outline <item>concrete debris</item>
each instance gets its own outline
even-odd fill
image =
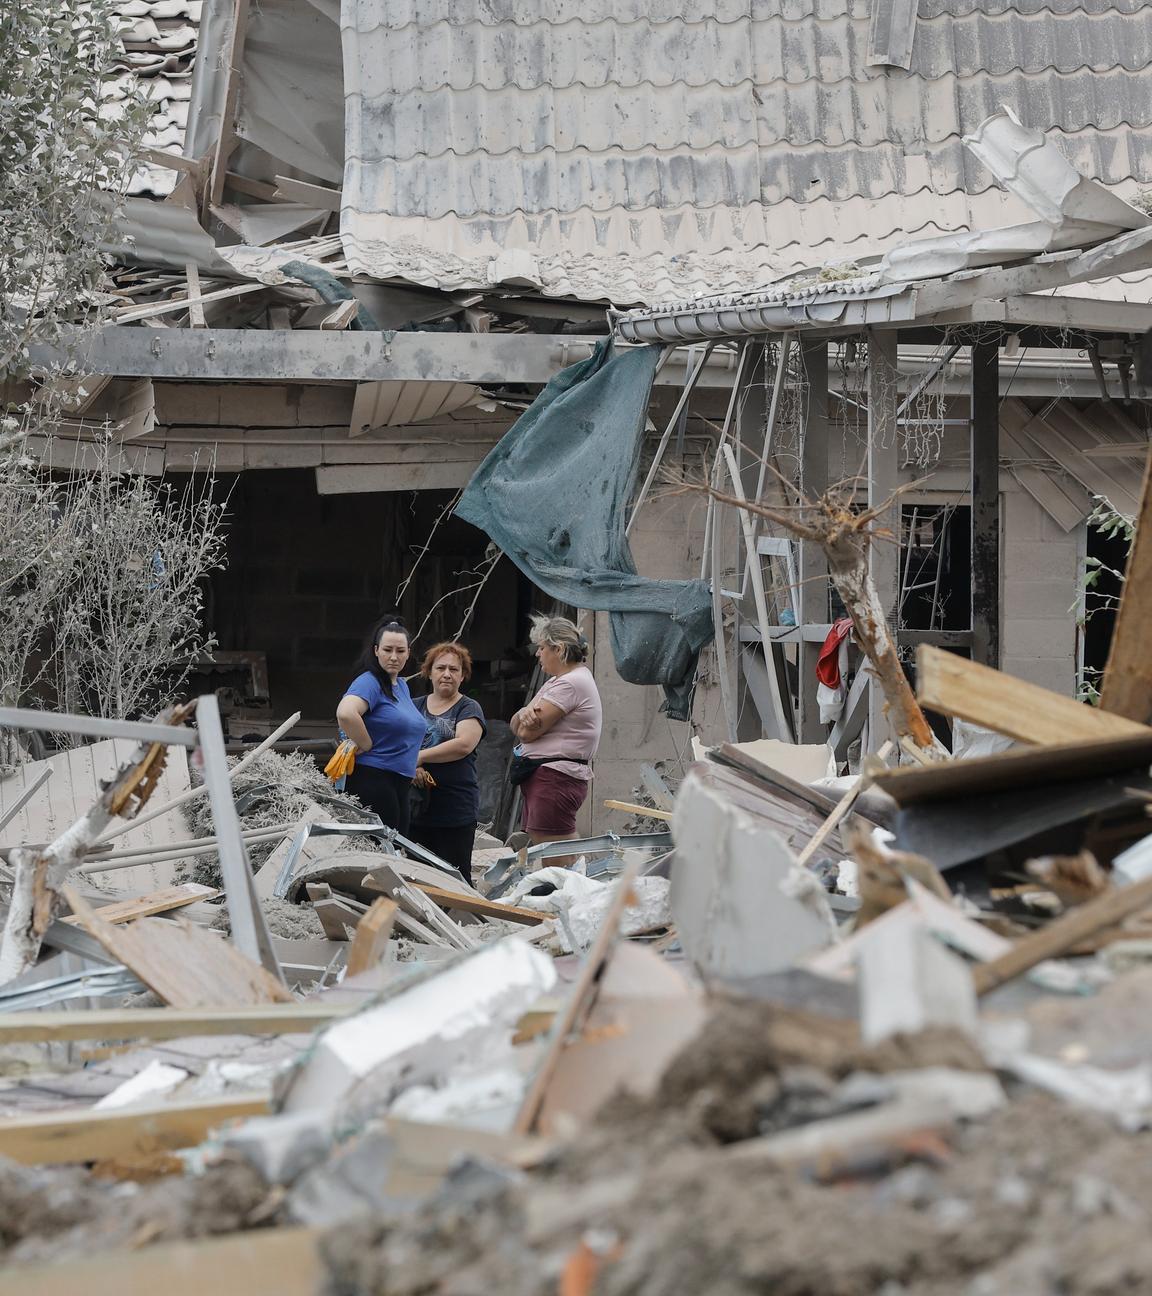
[[[886,795],[834,826],[821,753],[724,744],[697,760],[672,791],[657,770],[637,781],[648,796],[671,799],[674,854],[658,860],[587,838],[582,869],[546,866],[518,877],[496,900],[391,842],[328,833],[308,860],[282,843],[300,823],[345,823],[304,778],[240,803],[293,819],[257,892],[285,980],[306,998],[209,1007],[0,1013],[0,1042],[43,1053],[5,1078],[0,1136],[0,1255],[34,1291],[40,1260],[64,1278],[101,1248],[114,1269],[155,1262],[151,1286],[175,1263],[164,1246],[181,1244],[190,1273],[213,1273],[221,1234],[238,1234],[263,1279],[281,1246],[305,1249],[276,1272],[275,1289],[429,1296],[508,1290],[539,1296],[830,1294],[1105,1296],[1141,1289],[1151,1258],[1143,1204],[1152,1192],[1152,1049],[1145,1026],[1152,1007],[1146,817],[1131,804],[1099,832],[1100,801],[1076,801],[1081,770],[1138,790],[1144,738],[1053,750],[967,736],[988,753],[868,773]],[[65,884],[61,892],[109,946],[139,957],[124,931],[186,931],[156,915],[100,925],[93,903]],[[149,972],[169,993],[206,972],[175,966],[176,938],[148,945]],[[1009,788],[1031,808],[1000,835],[987,831],[992,789]],[[396,934],[373,942],[363,917],[384,892],[395,905]],[[938,864],[931,847],[945,829],[972,833],[959,864]],[[99,1045],[81,1070],[69,1070],[71,1040]],[[149,1036],[177,1011],[188,1037]],[[1059,799],[1082,807],[1056,829],[1050,808]],[[360,934],[362,959],[351,976],[342,957]],[[832,856],[804,850],[804,836],[832,842]],[[1048,908],[1024,903],[1042,888]]]

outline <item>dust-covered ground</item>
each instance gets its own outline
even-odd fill
[[[973,1043],[957,1033],[939,1030],[862,1049],[851,1021],[806,1015],[759,1001],[718,998],[702,1034],[676,1058],[651,1098],[613,1100],[592,1125],[551,1149],[527,1172],[474,1160],[459,1165],[436,1193],[421,1203],[364,1200],[362,1216],[327,1232],[322,1239],[326,1296],[791,1296],[1125,1296],[1152,1290],[1152,1133],[1124,1134],[1112,1122],[1023,1087],[1009,1090],[1009,1104],[948,1134],[926,1133],[896,1141],[885,1154],[842,1166],[823,1181],[756,1156],[754,1139],[845,1113],[845,1093],[864,1076],[881,1095],[887,1074],[931,1066],[978,1074],[985,1066]],[[87,1255],[91,1250],[293,1223],[291,1190],[273,1189],[246,1165],[229,1161],[201,1173],[117,1183],[118,1168],[33,1170],[0,1164],[0,1258],[8,1262]]]

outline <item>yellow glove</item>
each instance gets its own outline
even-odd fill
[[[355,766],[356,744],[350,740],[345,739],[340,744],[324,770],[325,775],[334,783],[351,772]]]

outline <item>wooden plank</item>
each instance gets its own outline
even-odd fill
[[[187,298],[189,309],[189,325],[193,328],[206,328],[207,324],[203,306],[198,264],[192,260],[186,263]]]
[[[894,798],[903,807],[927,802],[971,797],[986,793],[1106,777],[1113,774],[1127,774],[1152,764],[1152,728],[1115,738],[1057,746],[1018,748],[990,756],[959,761],[935,762],[928,766],[894,768],[874,775],[874,783]]]
[[[338,941],[348,941],[348,929],[355,929],[367,910],[342,897],[336,897],[328,883],[311,883],[306,886],[308,896],[328,939]]]
[[[347,1014],[349,1005],[320,1000],[304,1002],[257,1007],[202,1010],[184,1010],[172,1008],[96,1009],[81,1011],[54,1010],[0,1013],[0,1047],[13,1043],[38,1043],[70,1040],[175,1039],[197,1036],[305,1034]]]
[[[333,212],[340,212],[342,202],[342,191],[277,175],[275,197],[279,200],[303,204],[310,207]]]
[[[266,970],[240,953],[233,945],[216,934],[196,927],[181,916],[172,919],[140,918],[120,927],[100,919],[99,912],[88,905],[73,887],[65,886],[62,891],[72,910],[84,927],[116,960],[124,964],[167,1003],[176,1008],[223,1008],[277,1002],[294,1002],[291,993]]]
[[[924,644],[917,649],[917,699],[923,707],[974,723],[1022,742],[1040,745],[1054,745],[1096,740],[1148,732],[1148,727],[1124,717],[1103,711],[950,653]]]
[[[619,938],[619,927],[631,896],[631,888],[646,860],[641,852],[629,852],[610,903],[576,981],[562,1009],[557,1015],[547,1047],[529,1086],[513,1126],[514,1134],[525,1135],[533,1132],[553,1077],[573,1032],[581,1030],[595,1001],[601,978],[611,953]]]
[[[1037,931],[1015,942],[1010,949],[996,959],[976,967],[973,972],[977,993],[984,994],[1049,959],[1066,954],[1079,943],[1152,905],[1152,877],[1128,886],[1112,890],[1096,899],[1075,907]]]
[[[413,886],[445,909],[453,909],[486,917],[506,920],[532,926],[544,920],[544,915],[536,911],[518,907],[483,898],[477,898],[416,881]]]
[[[1135,536],[1128,559],[1126,576],[1101,691],[1101,706],[1104,711],[1140,723],[1152,722],[1152,657],[1147,649],[1152,637],[1152,598],[1149,593],[1152,588],[1152,455],[1146,466]]]
[[[371,878],[376,885],[372,889],[380,889],[397,902],[404,913],[430,928],[456,949],[469,950],[475,948],[476,942],[451,920],[416,888],[410,884],[391,866],[385,865],[372,871]]]
[[[892,496],[899,482],[901,437],[897,426],[898,386],[898,335],[892,331],[871,329],[867,336],[868,443],[867,450],[868,507],[877,508]],[[878,518],[878,525],[891,531],[897,543],[878,541],[871,544],[868,553],[869,569],[881,604],[892,627],[899,626],[901,505],[898,497],[885,517]],[[867,743],[870,751],[876,751],[885,740],[896,736],[880,680],[870,673]],[[898,640],[898,632],[893,628],[893,638]]]
[[[852,785],[844,794],[823,824],[797,857],[797,864],[804,865],[837,827],[859,797],[872,783],[874,777],[864,770],[855,780]],[[881,761],[885,760],[892,750],[892,741],[886,741],[875,755]]]
[[[248,1094],[219,1099],[169,1103],[161,1106],[57,1113],[0,1122],[0,1155],[26,1165],[61,1164],[109,1159],[129,1160],[199,1144],[210,1131],[231,1120],[266,1114],[270,1109],[269,1095]]]
[[[665,821],[671,821],[673,817],[672,813],[652,807],[648,807],[612,799],[606,799],[603,804],[607,808],[626,812]]]
[[[396,902],[385,897],[381,897],[373,902],[356,927],[351,949],[348,954],[347,975],[353,976],[370,969],[380,962],[394,925],[399,906]]]
[[[0,1274],[0,1296],[77,1296],[136,1296],[143,1293],[163,1292],[165,1296],[204,1296],[204,1291],[275,1292],[277,1296],[311,1296],[322,1287],[325,1271],[317,1250],[318,1233],[310,1228],[253,1229],[221,1238],[210,1238],[148,1246],[138,1250],[115,1250],[86,1254],[82,1258],[34,1265],[8,1264]]]
[[[122,923],[138,917],[148,916],[166,912],[204,900],[213,899],[221,894],[220,889],[189,883],[100,907],[98,911],[101,919],[111,923]],[[66,923],[78,925],[80,921],[74,914],[62,919]]]

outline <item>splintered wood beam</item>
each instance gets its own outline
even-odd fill
[[[1082,941],[1117,924],[1152,905],[1152,877],[1130,885],[1114,889],[1087,903],[1076,906],[1043,927],[1016,942],[1000,956],[974,968],[973,973],[977,994],[984,994],[1031,969],[1046,960],[1067,954]]]
[[[171,1008],[64,1010],[0,1013],[0,1047],[13,1043],[39,1043],[71,1040],[174,1039],[197,1036],[302,1034],[347,1015],[353,1009],[345,1002],[312,1001],[241,1008],[186,1010]]]
[[[347,976],[353,976],[370,969],[381,961],[394,925],[399,907],[395,901],[385,897],[381,897],[375,900],[357,924],[347,961]]]
[[[922,707],[970,722],[1025,743],[1040,745],[1060,745],[1148,733],[1148,727],[1118,715],[1113,715],[935,647],[923,645],[917,650],[917,697]]]
[[[61,1164],[111,1159],[130,1160],[195,1145],[213,1129],[229,1121],[268,1113],[270,1105],[269,1095],[249,1094],[219,1099],[169,1103],[157,1106],[59,1113],[0,1121],[0,1155],[26,1165]]]
[[[8,1264],[0,1275],[0,1296],[76,1296],[126,1296],[130,1293],[163,1291],[164,1296],[202,1296],[205,1291],[275,1292],[277,1296],[312,1296],[322,1285],[324,1269],[317,1246],[319,1232],[300,1228],[244,1230],[234,1235],[147,1246],[138,1250],[119,1249],[84,1254],[81,1258],[40,1264]]]
[[[526,925],[534,925],[543,922],[545,915],[534,910],[518,907],[483,898],[478,898],[417,881],[410,884],[441,907],[474,914],[487,918],[502,919]]]
[[[193,883],[189,883],[102,906],[97,912],[103,921],[113,923],[123,923],[135,918],[163,913],[204,900],[214,899],[222,893],[219,889]],[[65,917],[62,921],[75,925],[80,925],[80,919],[73,915]]]
[[[1109,656],[1101,689],[1101,708],[1105,711],[1145,725],[1152,720],[1152,655],[1148,652],[1152,638],[1152,483],[1152,454],[1146,466],[1134,541],[1129,556],[1121,601],[1114,628]]]

